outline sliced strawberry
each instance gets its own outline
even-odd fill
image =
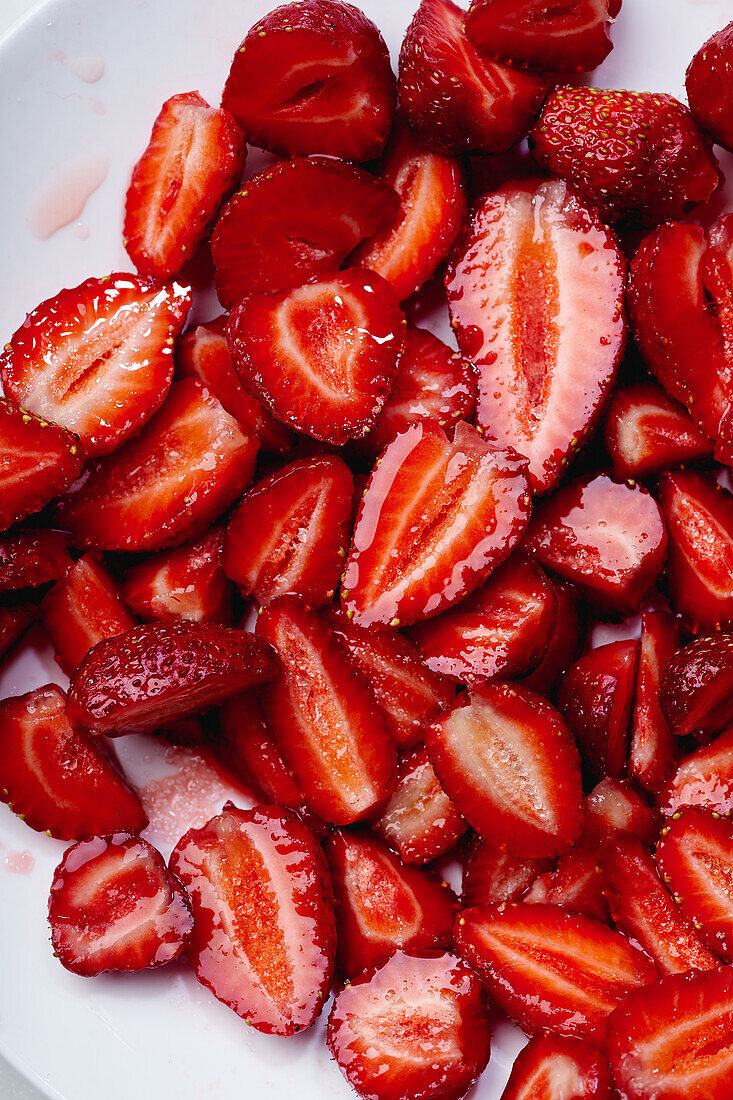
[[[642,625],[629,757],[629,772],[647,789],[656,791],[670,778],[674,770],[678,752],[676,742],[659,704],[659,691],[663,673],[666,665],[679,646],[679,633],[676,621],[668,611],[643,610],[641,615]]]
[[[354,269],[274,295],[254,295],[244,299],[232,312],[228,327],[228,338],[236,369],[244,385],[269,407],[279,420],[317,439],[340,446],[349,439],[361,437],[372,427],[391,387],[403,341],[404,318],[391,287],[379,276],[360,269]]]
[[[173,95],[163,105],[155,121],[148,145],[134,167],[126,198],[123,238],[126,249],[137,271],[162,281],[176,274],[200,246],[221,204],[237,184],[244,169],[246,150],[245,138],[228,111],[210,107],[197,91]]]
[[[122,591],[125,601],[141,619],[155,621],[177,621],[182,619],[197,622],[217,622],[227,625],[232,622],[233,612],[232,603],[233,587],[227,578],[220,563],[224,535],[222,528],[214,528],[201,539],[147,558],[128,569],[124,576]]]
[[[550,640],[544,656],[534,671],[523,678],[523,685],[549,698],[553,693],[563,674],[581,653],[585,639],[585,624],[578,592],[571,585],[556,581],[552,585],[557,607],[557,616]]]
[[[533,857],[554,856],[568,849],[579,835],[582,797],[579,757],[571,736],[557,712],[546,701],[519,685],[487,684],[459,698],[454,708],[426,729],[425,742],[438,779],[470,824],[482,835],[516,855]]]
[[[108,971],[132,972],[163,965],[178,957],[185,949],[193,928],[193,918],[187,896],[181,885],[168,870],[160,853],[143,839],[124,833],[79,842],[69,848],[54,874],[49,901],[49,919],[54,952],[66,969],[83,976],[92,976]]]
[[[16,605],[10,605],[0,604],[0,660],[5,656],[22,636],[37,616],[37,606],[31,603]]]
[[[277,470],[248,491],[228,525],[222,557],[223,570],[236,583],[245,596],[254,596],[262,606],[287,593],[297,594],[315,608],[332,600],[342,572],[352,526],[354,485],[352,475],[343,460],[334,455],[321,455],[297,460]]]
[[[262,702],[278,745],[311,809],[325,820],[343,826],[371,815],[392,791],[395,781],[396,751],[373,696],[351,664],[329,627],[296,597],[286,595],[263,610],[257,622],[257,637],[275,647],[281,668],[271,684],[261,691]]]
[[[609,1021],[607,1051],[616,1086],[625,1100],[728,1100],[733,1069],[733,967],[702,974],[696,971],[671,977],[630,994],[614,1013]]]
[[[733,823],[715,813],[696,807],[687,807],[674,814],[664,830],[656,852],[656,858],[660,873],[672,892],[683,914],[694,926],[699,936],[709,948],[728,963],[733,962],[733,841]]]
[[[662,711],[677,737],[693,733],[705,740],[722,731],[733,722],[733,634],[721,634],[710,637],[697,639],[673,655],[666,663],[659,692],[659,702]]]
[[[272,732],[255,692],[245,692],[226,702],[219,710],[219,727],[211,745],[217,761],[245,787],[253,788],[262,802],[296,810],[303,806],[303,799],[289,769],[275,743]]]
[[[371,825],[399,854],[407,864],[424,864],[430,862],[451,849],[467,829],[467,824],[438,781],[424,745],[419,745],[402,756],[399,762],[395,788],[381,810],[380,815]]]
[[[476,976],[457,956],[432,952],[421,956],[399,952],[378,971],[358,977],[337,994],[328,1023],[328,1046],[345,1078],[361,1097],[370,1100],[403,1100],[407,1097],[460,1100],[488,1064],[490,1052],[490,1029],[484,994]]]
[[[545,76],[509,68],[491,61],[477,51],[463,31],[464,11],[448,0],[423,0],[407,30],[401,49],[399,63],[398,94],[410,127],[423,145],[445,155],[458,155],[469,151],[491,153],[506,150],[525,137],[539,111],[550,84]]]
[[[619,479],[648,477],[671,467],[711,456],[714,446],[700,430],[683,407],[669,398],[661,388],[652,382],[635,383],[617,391],[611,400],[604,424],[604,442],[612,463],[614,475]]]
[[[480,682],[497,678],[517,678],[535,668],[546,652],[557,621],[557,604],[552,585],[536,562],[520,554],[514,554],[496,569],[482,587],[471,594],[455,608],[413,628],[412,635],[429,669],[465,683]]]
[[[60,839],[81,839],[123,831],[137,833],[147,825],[147,818],[138,799],[101,745],[74,724],[64,693],[55,685],[49,684],[24,695],[5,699],[0,704],[0,722],[3,750],[0,756],[0,798],[32,828]]]
[[[66,538],[56,531],[40,530],[21,530],[0,537],[0,593],[25,588],[36,588],[62,576],[71,563]]]
[[[253,293],[273,293],[315,279],[331,276],[356,245],[389,222],[399,208],[399,198],[390,188],[364,171],[325,157],[310,157],[276,164],[248,181],[225,206],[213,232],[211,244],[219,299],[226,308],[234,307],[242,298]]]
[[[729,149],[733,149],[733,22],[715,33],[701,46],[691,61],[686,74],[686,88],[691,111],[701,127],[706,130],[715,142]]]
[[[75,481],[82,469],[81,451],[77,437],[60,427],[13,405],[0,396],[0,529],[5,530],[14,523],[41,509],[55,496],[64,491]]]
[[[582,1040],[540,1032],[532,1039],[516,1058],[501,1100],[609,1100],[613,1096],[611,1074],[605,1058],[594,1048]]]
[[[324,847],[331,871],[336,902],[338,938],[337,964],[342,977],[349,979],[366,970],[379,966],[398,950],[418,951],[431,948],[452,947],[457,900],[452,890],[434,873],[404,864],[382,841],[367,830],[351,833],[336,829],[329,834]]]
[[[611,643],[591,650],[577,661],[565,675],[559,689],[558,706],[574,735],[582,755],[596,776],[608,775],[618,778],[625,771],[628,757],[629,729],[634,703],[639,645],[636,640],[624,640]]]
[[[43,302],[31,312],[0,355],[0,376],[7,396],[21,406],[64,427],[78,435],[86,456],[109,453],[135,434],[161,405],[170,385],[173,372],[173,345],[191,306],[191,289],[175,283],[161,284],[125,273],[115,273],[102,279],[92,278],[72,289],[66,289]]]
[[[659,816],[647,803],[630,781],[606,777],[600,781],[584,799],[583,832],[590,836],[602,836],[620,830],[625,830],[638,837],[650,847],[657,841],[660,828]]]
[[[551,869],[552,861],[548,859],[515,856],[475,834],[469,846],[464,865],[461,901],[464,908],[497,904],[517,899],[529,888],[539,875]]]
[[[733,814],[733,729],[729,729],[707,745],[699,748],[682,760],[672,778],[660,792],[658,796],[660,807],[665,815],[672,816],[685,806],[701,806],[723,815]]]
[[[527,456],[533,491],[545,492],[557,485],[566,464],[594,426],[614,381],[625,343],[624,295],[625,263],[613,235],[562,181],[530,181],[508,184],[477,202],[470,227],[452,256],[445,276],[449,307],[461,352],[477,365],[479,377],[477,420],[488,439]]]
[[[486,444],[474,429],[459,421],[451,441],[434,421],[420,421],[390,442],[369,480],[361,504],[344,577],[342,602],[358,623],[365,626],[406,625],[434,615],[466,596],[509,554],[523,533],[530,509],[525,460],[511,451],[499,451]]]
[[[558,906],[569,912],[582,914],[601,921],[608,921],[608,905],[604,896],[603,881],[598,864],[599,858],[597,845],[592,838],[582,838],[570,851],[561,856],[555,868],[538,875],[522,898],[524,902],[535,904],[546,904]]]
[[[269,1034],[290,1035],[311,1025],[319,1014],[332,982],[336,943],[331,884],[324,856],[309,830],[290,813],[274,807],[260,807],[245,812],[228,803],[223,812],[201,828],[189,830],[174,849],[169,865],[190,894],[195,923],[189,953],[198,981],[256,1029]]]
[[[665,561],[667,542],[665,529],[657,504],[642,487],[613,482],[605,473],[567,483],[553,496],[537,505],[523,548],[537,558],[542,565],[578,585],[599,610],[615,613],[633,613],[656,579]]]
[[[251,480],[257,447],[255,436],[246,434],[209,391],[193,378],[174,383],[166,403],[140,434],[115,454],[94,464],[87,478],[56,504],[59,524],[71,533],[77,545],[102,549],[153,550],[178,545],[202,532],[236,499]]]

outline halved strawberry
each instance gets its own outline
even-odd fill
[[[668,977],[660,983],[632,992],[613,1014],[608,1025],[607,1053],[616,1086],[624,1100],[728,1100],[733,1072],[733,967],[702,974],[696,972]]]
[[[243,811],[228,803],[222,812],[201,828],[187,832],[174,849],[169,865],[190,894],[195,923],[189,953],[198,981],[252,1026],[268,1034],[291,1035],[311,1025],[320,1012],[332,984],[336,943],[331,884],[324,856],[309,830],[290,813],[272,806]]]
[[[733,814],[733,728],[729,728],[708,745],[702,746],[683,759],[671,779],[659,793],[658,798],[660,808],[667,817],[672,816],[685,806],[701,806],[723,815]]]
[[[695,424],[683,406],[671,400],[661,388],[653,382],[638,382],[616,391],[609,405],[604,424],[604,442],[611,460],[614,474],[619,479],[648,477],[671,467],[711,456],[714,446]]]
[[[517,899],[529,888],[539,875],[551,869],[554,861],[546,858],[535,858],[515,856],[475,834],[468,845],[463,868],[461,903],[464,908],[497,904]]]
[[[538,696],[519,685],[487,684],[461,696],[453,709],[426,729],[425,742],[438,779],[470,824],[482,835],[516,855],[538,857],[558,855],[569,848],[579,835],[582,795],[579,757],[571,736],[556,710]]]
[[[0,593],[25,588],[37,588],[62,576],[71,563],[66,538],[58,532],[46,530],[19,530],[0,537]]]
[[[633,613],[654,583],[664,563],[667,545],[667,538],[659,508],[651,496],[640,486],[616,483],[604,474],[567,483],[551,497],[537,504],[523,548],[537,558],[541,564],[565,579],[576,583],[599,610],[615,613]]]
[[[388,49],[376,25],[359,9],[341,0],[299,0],[273,9],[254,25],[236,51],[222,96],[222,106],[232,113],[246,133],[250,143],[286,156],[320,153],[349,160],[368,161],[379,155],[389,134],[395,104],[395,81],[390,64]]]
[[[73,674],[69,697],[70,714],[95,734],[117,735],[151,730],[208,709],[252,686],[273,677],[276,671],[275,657],[270,647],[252,634],[218,625],[182,621],[146,624],[100,642],[85,656]]]
[[[628,780],[605,777],[590,792],[584,799],[583,830],[586,835],[602,837],[618,830],[625,830],[640,838],[647,846],[652,846],[658,838],[660,827],[659,813],[652,809],[632,783]]]
[[[399,62],[398,95],[411,129],[425,146],[445,155],[456,155],[470,151],[491,153],[506,150],[525,137],[539,111],[550,84],[545,76],[509,68],[491,61],[476,50],[463,32],[464,11],[449,0],[423,0],[407,30],[401,49]]]
[[[449,307],[461,352],[478,365],[479,383],[477,421],[488,439],[527,456],[532,490],[545,493],[557,484],[566,465],[595,424],[613,384],[625,344],[624,286],[626,265],[613,235],[562,181],[530,181],[508,184],[477,201],[470,227],[452,256],[445,276]]]
[[[59,579],[41,603],[41,621],[53,644],[58,662],[67,675],[71,675],[87,652],[101,640],[122,634],[134,627],[136,622],[123,601],[117,583],[99,554],[87,553],[69,567],[63,578]]]
[[[273,293],[315,279],[331,276],[357,244],[389,222],[399,208],[399,198],[390,187],[358,168],[324,157],[310,157],[279,163],[250,179],[226,204],[213,231],[211,244],[219,299],[226,308],[234,307],[242,298],[253,293]]]
[[[552,586],[542,570],[532,559],[515,553],[492,573],[486,582],[457,606],[432,619],[413,628],[411,633],[429,669],[465,683],[480,682],[497,678],[516,678],[533,670],[545,654],[557,622],[557,603]]]
[[[155,550],[183,543],[205,530],[237,498],[253,477],[257,442],[255,436],[247,434],[208,390],[192,378],[175,382],[164,405],[136,439],[92,467],[87,478],[58,502],[56,509],[59,525],[71,532],[77,546],[123,550]]]
[[[515,1061],[501,1100],[611,1100],[613,1085],[608,1064],[600,1052],[583,1040],[539,1032],[520,1052]]]
[[[262,606],[287,593],[299,594],[310,606],[318,607],[332,600],[342,572],[352,526],[354,485],[351,473],[342,459],[334,455],[319,455],[297,460],[275,471],[248,491],[228,524],[222,556],[223,569],[245,596],[254,596]]]
[[[0,756],[0,798],[32,828],[60,839],[81,839],[123,831],[137,833],[147,825],[147,818],[137,797],[100,743],[81,730],[74,722],[64,694],[56,685],[49,684],[24,695],[5,699],[0,704],[0,729],[2,733],[2,752]]]
[[[364,1100],[426,1100],[429,1096],[441,1100],[460,1100],[485,1068],[490,1056],[490,1029],[484,994],[477,976],[455,955],[432,952],[420,956],[401,952],[394,955],[379,971],[359,976],[337,994],[328,1022],[328,1046],[346,1080]]]
[[[669,779],[674,770],[678,753],[677,744],[659,704],[659,690],[665,666],[679,646],[679,633],[676,621],[668,611],[643,610],[641,614],[642,628],[637,669],[637,676],[629,755],[629,772],[647,789],[656,791]]]
[[[373,829],[382,836],[407,864],[425,864],[448,852],[466,831],[468,825],[439,783],[424,745],[419,745],[402,756],[399,762],[394,790],[382,808],[379,817],[371,822]]]
[[[202,242],[221,204],[237,184],[245,168],[246,139],[228,111],[210,107],[197,91],[173,95],[163,105],[154,123],[149,143],[134,168],[126,196],[123,236],[125,247],[136,269],[142,274],[161,280],[174,276],[194,254]]]
[[[232,604],[233,586],[227,578],[220,563],[224,534],[222,528],[213,528],[208,534],[198,540],[144,559],[125,572],[122,584],[122,593],[126,602],[141,619],[155,621],[177,621],[182,619],[197,622],[217,622],[227,625],[232,622],[233,612]]]
[[[550,640],[542,660],[532,673],[522,678],[523,685],[548,698],[552,696],[563,674],[582,652],[586,632],[583,611],[578,593],[571,585],[554,580],[552,587],[557,607],[557,616]]]
[[[622,640],[592,649],[577,661],[565,674],[559,690],[558,706],[574,735],[582,755],[596,776],[609,775],[617,778],[625,772],[627,763],[630,723],[634,705],[639,644],[636,640]]]
[[[25,632],[37,616],[37,606],[31,602],[26,604],[14,605],[0,604],[0,659],[5,656]]]
[[[191,289],[172,282],[164,284],[126,273],[114,273],[104,278],[91,278],[73,289],[64,289],[35,308],[0,354],[0,375],[7,398],[77,434],[85,455],[102,455],[114,450],[137,432],[163,402],[173,376],[173,345],[191,306]]]
[[[455,931],[457,949],[477,971],[493,999],[505,1013],[530,1032],[545,1027],[560,1034],[580,1037],[598,1046],[603,1046],[607,1019],[618,1003],[632,990],[657,980],[655,965],[622,936],[599,921],[552,906],[517,902],[464,910],[457,919]]]
[[[285,596],[263,609],[257,622],[257,637],[275,647],[279,661],[279,671],[272,683],[261,690],[263,705],[278,744],[310,808],[325,820],[341,826],[363,819],[378,808],[395,786],[396,752],[375,699],[350,662],[328,626],[296,596]]]
[[[452,947],[457,898],[452,890],[433,872],[406,865],[377,837],[367,830],[349,833],[343,830],[333,830],[323,844],[332,875],[336,904],[337,926],[337,965],[342,977],[349,979],[364,971],[381,965],[398,950],[418,951],[431,948]]]
[[[556,867],[538,875],[521,898],[526,903],[556,905],[569,912],[581,914],[604,922],[608,921],[608,905],[604,896],[602,876],[600,872],[598,847],[594,837],[583,837],[574,847],[560,857]]]
[[[499,451],[485,443],[475,429],[459,421],[451,441],[434,421],[420,421],[396,437],[384,451],[368,482],[359,511],[341,593],[344,606],[361,626],[407,625],[436,614],[474,590],[516,545],[528,521],[530,505],[525,460],[511,451]]]
[[[82,469],[81,451],[78,438],[63,428],[14,405],[0,396],[0,530],[5,530],[14,523],[41,509],[55,496],[64,491],[75,481]]]
[[[178,957],[185,949],[193,928],[193,917],[188,899],[181,885],[168,870],[160,853],[145,840],[120,832],[108,837],[98,837],[77,843],[68,849],[54,874],[49,900],[49,921],[54,952],[66,969],[83,976],[93,976],[108,971],[132,972],[163,965]]]
[[[220,708],[218,728],[212,742],[212,749],[217,760],[227,772],[232,773],[245,787],[253,788],[261,801],[266,804],[274,804],[297,811],[303,804],[303,799],[290,771],[278,748],[257,696],[254,692],[245,692],[231,699]]]
[[[696,639],[671,657],[664,668],[659,694],[659,702],[662,711],[676,736],[686,736],[692,733],[705,740],[722,731],[733,722],[733,634],[717,634],[710,637]]]
[[[665,883],[669,886],[682,913],[694,926],[698,935],[709,948],[728,963],[733,961],[733,822],[712,812],[698,807],[687,807],[674,814],[664,830],[656,851],[657,864]]]
[[[276,295],[250,295],[233,310],[228,324],[228,339],[236,369],[244,385],[271,409],[277,419],[315,438],[339,446],[350,439],[361,437],[372,427],[391,387],[404,337],[404,318],[393,290],[380,276],[360,269],[351,269]]]
[[[686,88],[691,111],[699,124],[706,130],[715,142],[729,149],[733,149],[733,22],[729,24],[710,37],[700,48],[692,59],[686,73]]]

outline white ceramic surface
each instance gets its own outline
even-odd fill
[[[120,240],[122,201],[131,166],[142,149],[159,106],[170,94],[195,88],[216,102],[234,49],[250,25],[272,5],[269,0],[55,0],[32,13],[0,42],[0,132],[3,163],[0,214],[0,337],[5,338],[22,322],[25,311],[60,287],[128,265]],[[306,1035],[286,1041],[258,1035],[198,985],[184,963],[153,974],[85,980],[66,973],[52,956],[44,913],[49,881],[65,845],[36,834],[0,805],[0,1053],[46,1096],[64,1100],[243,1100],[284,1100],[296,1092],[300,1100],[336,1100],[352,1095],[325,1050],[322,1021]],[[733,0],[627,0],[614,32],[616,49],[593,80],[602,85],[666,91],[682,96],[685,66],[701,42],[733,16]],[[159,776],[157,821],[149,835],[167,854],[177,831],[187,827],[196,801],[201,812],[216,811],[228,795],[222,786],[197,772],[180,776],[181,755],[133,738],[119,744],[121,757],[136,784]],[[51,680],[64,682],[39,631],[0,671],[0,697],[19,693]],[[37,239],[29,224],[49,226],[48,192],[78,175],[84,165],[104,178],[75,220],[45,240]],[[522,1037],[504,1023],[496,1031],[492,1064],[475,1090],[476,1100],[497,1100]],[[362,0],[362,6],[378,23],[395,55],[413,9],[412,0]],[[167,821],[158,812],[169,796],[176,799],[177,817]],[[208,316],[216,312],[211,297],[202,297],[198,309]],[[5,1100],[13,1094],[0,1073],[0,1092]],[[732,157],[722,161],[733,180]],[[443,318],[432,321],[445,334]]]

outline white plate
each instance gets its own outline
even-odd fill
[[[0,237],[3,243],[0,283],[3,340],[21,323],[27,309],[62,287],[129,265],[120,240],[122,202],[130,169],[145,144],[159,105],[171,94],[196,88],[212,102],[217,102],[233,51],[252,23],[272,5],[267,0],[53,0],[0,43],[3,171]],[[85,980],[68,974],[52,956],[45,916],[48,885],[65,845],[36,834],[0,805],[0,1052],[45,1096],[65,1100],[157,1100],[174,1096],[179,1100],[284,1100],[296,1088],[300,1100],[336,1100],[353,1096],[324,1047],[322,1021],[302,1037],[282,1041],[257,1034],[198,985],[183,963],[153,974]],[[627,0],[614,32],[616,49],[593,80],[601,85],[665,91],[684,97],[684,71],[693,51],[732,16],[729,0]],[[181,757],[138,739],[127,739],[119,751],[136,784],[158,778],[156,820],[149,835],[166,853],[196,812],[215,813],[229,793],[208,776],[180,774]],[[50,680],[64,682],[39,632],[0,670],[0,697],[23,692]],[[49,219],[48,192],[79,172],[103,180],[74,222],[43,241],[33,235]],[[504,1023],[495,1034],[493,1061],[473,1094],[481,1100],[497,1100],[522,1037]],[[363,9],[379,24],[395,57],[414,6],[411,0],[362,0]],[[160,810],[174,795],[178,812],[167,822]],[[732,157],[723,164],[733,180]],[[209,299],[202,312],[214,313]]]

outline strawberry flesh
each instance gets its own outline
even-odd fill
[[[700,747],[682,760],[672,778],[659,793],[658,799],[661,810],[668,817],[672,817],[684,806],[701,806],[725,816],[733,814],[733,729],[728,729],[708,745]]]
[[[65,537],[56,531],[36,530],[20,530],[0,537],[0,593],[27,588],[37,588],[62,576],[71,563]]]
[[[527,891],[539,876],[552,868],[552,861],[547,858],[516,856],[475,834],[469,844],[464,865],[461,901],[463,908],[492,905],[516,900]]]
[[[650,806],[630,780],[605,777],[585,796],[583,812],[583,830],[586,835],[601,838],[622,829],[638,837],[648,846],[653,846],[658,838],[660,827],[659,815]]]
[[[37,608],[34,603],[12,604],[8,605],[0,603],[0,660],[4,657],[20,639],[37,616]]]
[[[659,704],[659,690],[665,666],[679,647],[679,633],[676,621],[668,611],[643,610],[641,615],[642,627],[639,652],[629,755],[629,773],[650,791],[657,791],[673,774],[678,753],[676,741]]]
[[[255,692],[245,692],[224,703],[219,712],[219,724],[212,746],[217,762],[247,788],[253,789],[259,800],[266,804],[274,804],[297,811],[303,804],[303,799],[287,766],[274,740],[273,734]]]
[[[594,919],[608,923],[608,905],[604,895],[602,878],[598,864],[598,847],[593,837],[584,837],[569,851],[561,856],[555,868],[538,875],[522,898],[523,902],[558,906],[568,912],[583,914]]]
[[[601,1053],[583,1040],[545,1033],[541,1033],[534,1036],[516,1058],[501,1100],[560,1100],[610,1100],[614,1094],[611,1074],[607,1061]]]
[[[652,382],[639,382],[616,391],[609,405],[604,424],[604,442],[612,463],[614,476],[620,479],[644,478],[661,472],[671,467],[710,457],[714,446],[700,430],[683,407],[669,398],[659,386]]]
[[[552,700],[556,688],[567,668],[575,661],[582,651],[585,639],[585,623],[579,595],[572,585],[554,580],[552,586],[557,608],[557,616],[548,646],[542,659],[533,672],[522,678],[523,685]]]
[[[232,586],[221,567],[220,560],[223,541],[222,528],[213,528],[203,538],[145,559],[127,570],[122,583],[122,593],[126,602],[139,617],[147,621],[170,621],[217,622],[228,626],[232,620]]]

